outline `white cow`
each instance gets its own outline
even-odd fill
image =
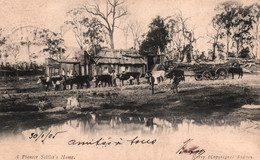
[[[165,75],[165,71],[161,70],[159,71],[153,71],[151,72],[153,76],[155,79],[155,80],[154,84],[158,84],[159,83],[158,80],[159,78],[162,82],[164,79]]]

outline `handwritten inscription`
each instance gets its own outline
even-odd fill
[[[178,154],[188,154],[193,155],[193,156],[192,160],[194,160],[202,155],[206,152],[204,149],[199,149],[198,150],[199,146],[195,146],[187,147],[187,146],[192,140],[193,139],[188,139],[188,140],[184,142],[180,149],[175,153]]]
[[[96,140],[93,139],[89,141],[78,141],[74,139],[70,140],[68,143],[68,145],[76,145],[80,146],[81,145],[96,146],[100,146],[104,147],[111,146],[111,145],[118,146],[124,144],[135,145],[140,144],[144,145],[145,144],[152,145],[156,143],[157,139],[149,140],[151,139],[139,139],[139,138],[137,135],[136,137],[132,139],[124,140],[121,138],[120,138],[117,140],[112,140],[111,137],[107,138],[108,139],[102,138],[100,138]]]
[[[127,140],[127,142],[130,142],[130,145],[137,144],[154,144],[157,140],[156,139],[152,140],[148,139],[149,140],[139,140],[137,135],[135,138],[131,140]]]
[[[61,131],[53,133],[51,129],[50,132],[49,130],[46,134],[43,130],[40,134],[35,133],[31,133],[30,137],[28,138],[31,139],[32,139],[36,141],[40,140],[44,145],[45,140],[48,139],[55,139],[56,136],[62,133],[68,132],[66,131]]]

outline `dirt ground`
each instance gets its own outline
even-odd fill
[[[19,128],[32,128],[44,126],[62,122],[72,119],[83,117],[90,113],[93,113],[101,117],[111,116],[134,117],[140,116],[144,117],[157,117],[165,119],[170,119],[174,118],[177,122],[186,119],[191,119],[198,123],[222,123],[235,125],[244,120],[251,120],[260,121],[260,109],[246,109],[242,108],[243,105],[248,104],[260,105],[260,91],[259,74],[245,74],[243,79],[231,79],[231,77],[224,80],[195,81],[193,77],[186,77],[185,82],[181,82],[179,86],[179,93],[173,93],[168,79],[155,87],[155,94],[152,96],[151,86],[144,84],[132,86],[81,89],[79,90],[75,89],[63,91],[46,91],[35,84],[36,79],[28,78],[22,79],[17,83],[8,82],[0,87],[10,87],[10,84],[15,84],[16,90],[2,89],[2,93],[0,97],[0,131],[6,131],[19,132]],[[66,106],[67,98],[72,96],[78,97],[81,109],[74,111],[68,111],[61,108]],[[38,111],[39,102],[43,102],[55,109],[44,111]],[[31,88],[24,90],[28,84]],[[21,93],[17,93],[17,89]]]

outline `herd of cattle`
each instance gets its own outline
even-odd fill
[[[175,85],[177,90],[177,85],[178,85],[180,81],[185,81],[184,71],[176,68],[166,72],[163,70],[148,72],[146,74],[142,74],[138,72],[126,72],[116,75],[116,77],[111,74],[101,75],[97,75],[93,77],[89,76],[90,75],[81,76],[77,76],[69,77],[65,76],[51,77],[40,77],[37,83],[38,84],[42,83],[46,86],[46,90],[49,90],[50,86],[53,86],[55,90],[57,90],[61,89],[66,90],[67,88],[72,89],[74,84],[77,85],[77,89],[83,88],[84,84],[86,84],[87,88],[91,87],[91,81],[94,82],[95,87],[106,87],[117,86],[117,84],[115,84],[116,80],[114,79],[119,79],[122,87],[123,85],[124,87],[124,81],[128,81],[130,85],[136,84],[140,84],[140,78],[145,78],[149,84],[153,85],[165,80],[165,78],[170,79],[170,83],[173,79],[173,85]],[[232,79],[234,79],[234,73],[238,73],[239,77],[237,78],[242,78],[243,74],[243,69],[240,67],[231,67],[227,72],[232,74]],[[151,84],[151,78],[153,82]]]
[[[55,90],[59,90],[63,89],[64,90],[73,88],[73,85],[77,85],[77,89],[82,89],[85,83],[87,88],[91,87],[91,81],[94,82],[95,87],[98,87],[115,86],[113,83],[112,75],[106,74],[108,75],[97,75],[93,77],[87,75],[83,76],[65,77],[67,76],[51,77],[40,77],[37,83],[38,84],[42,84],[46,86],[46,90],[49,90],[51,86],[53,86]],[[130,85],[136,84],[140,84],[140,78],[145,78],[149,84],[150,75],[151,77],[151,75],[155,78],[154,84],[158,84],[159,83],[167,78],[172,80],[174,77],[178,77],[183,81],[185,80],[184,73],[184,71],[176,69],[174,70],[170,70],[172,71],[166,73],[165,71],[157,71],[149,72],[145,74],[142,74],[138,72],[126,72],[116,75],[116,78],[120,80],[121,85],[124,86],[124,81],[128,81]]]

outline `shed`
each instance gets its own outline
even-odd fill
[[[141,55],[139,55],[137,51],[131,50],[102,50],[95,59],[96,59],[96,64],[94,68],[94,74],[97,75],[107,74],[111,72],[113,69],[118,75],[118,73],[122,73],[123,71],[130,72],[139,72],[143,75],[146,71],[146,63]]]
[[[65,73],[67,72],[71,72],[75,74],[75,73],[80,75],[81,74],[80,69],[80,62],[74,59],[66,59],[56,60],[51,58],[47,58],[46,60],[46,64],[45,75],[48,76],[58,76],[62,74],[62,70],[64,69]]]

